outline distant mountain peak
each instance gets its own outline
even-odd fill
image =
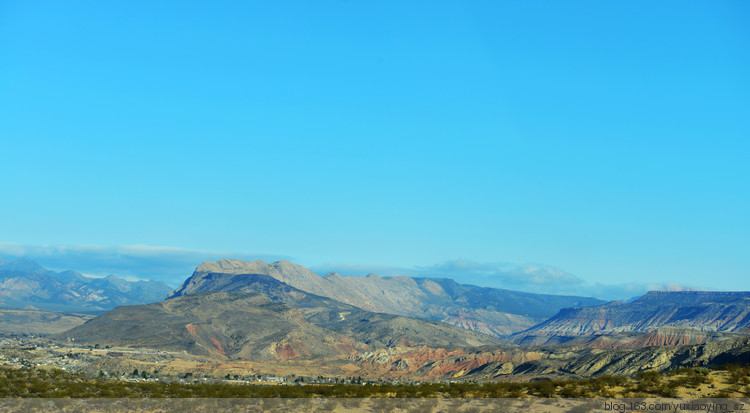
[[[72,270],[57,272],[49,270],[34,262],[20,259],[0,266],[0,285],[15,285],[13,289],[4,291],[2,305],[11,308],[24,308],[32,303],[35,308],[50,311],[96,311],[110,309],[120,305],[131,305],[158,301],[167,296],[171,288],[165,284],[158,282],[131,282],[112,275],[103,278],[87,277],[80,273]]]
[[[3,270],[15,271],[36,272],[42,272],[47,270],[40,265],[35,262],[23,259],[18,259],[13,261],[5,261],[2,265]]]

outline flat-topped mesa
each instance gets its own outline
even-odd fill
[[[170,294],[169,298],[200,292],[216,291],[223,290],[229,276],[236,282],[240,282],[245,276],[261,275],[270,277],[294,287],[316,294],[320,294],[325,291],[325,280],[305,267],[283,260],[270,263],[266,263],[260,260],[254,261],[248,261],[232,259],[222,259],[218,261],[207,261],[198,266],[192,275],[177,289]]]
[[[649,332],[659,328],[670,327],[696,330],[706,332],[750,332],[750,292],[675,291],[651,291],[631,303],[612,302],[599,306],[562,309],[557,315],[530,329],[516,334],[513,340],[518,343],[533,337],[570,337],[599,334],[608,334],[624,332]]]
[[[655,290],[649,291],[642,297],[651,296],[714,296],[721,297],[721,296],[737,298],[738,297],[750,297],[750,291],[714,291],[691,289],[687,289],[683,290]]]
[[[744,300],[750,300],[750,292],[746,291],[712,291],[690,290],[685,290],[681,291],[650,291],[633,302],[642,305],[664,305],[668,303],[672,303],[677,305],[700,304],[706,304],[710,302],[717,303],[742,302]]]
[[[195,270],[194,274],[213,273],[225,273],[229,274],[236,273],[261,273],[268,269],[268,264],[260,260],[254,261],[248,261],[233,259],[223,259],[216,261],[206,261],[199,265]]]
[[[207,261],[198,266],[193,275],[203,275],[209,273],[234,274],[261,274],[268,275],[281,280],[284,278],[295,279],[320,279],[318,275],[304,267],[285,260],[278,261],[271,263],[266,263],[260,260],[254,261],[248,261],[232,259],[222,259],[218,261]]]

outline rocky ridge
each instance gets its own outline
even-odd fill
[[[597,349],[576,347],[541,350],[546,356],[517,365],[513,371],[513,375],[537,376],[589,377],[599,375],[629,375],[640,371],[653,370],[664,371],[680,367],[717,366],[728,363],[739,364],[750,364],[750,337],[730,339],[700,344],[673,346],[657,346],[638,348],[616,349]]]

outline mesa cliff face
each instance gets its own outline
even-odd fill
[[[222,260],[200,264],[191,277],[169,296],[176,297],[197,292],[220,291],[238,291],[247,277],[257,274],[267,275],[301,290],[349,304],[364,310],[436,320],[498,337],[529,328],[553,315],[559,310],[566,307],[603,304],[601,300],[584,297],[545,295],[459,284],[452,280],[442,279],[399,277],[381,277],[371,274],[366,277],[350,277],[332,273],[322,277],[303,267],[287,261],[281,261],[267,264],[261,261]]]
[[[746,333],[750,332],[750,292],[715,292],[695,291],[661,292],[653,291],[630,303],[614,302],[599,306],[584,308],[580,307],[564,309],[548,320],[532,328],[514,335],[512,341],[521,344],[548,344],[558,342],[566,342],[566,338],[632,332],[650,332],[658,328],[671,327],[693,330],[697,332],[729,332]],[[653,337],[649,339],[643,338],[643,344],[653,343],[657,345],[660,341],[680,343],[695,340],[688,337]]]

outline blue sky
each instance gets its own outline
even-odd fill
[[[237,257],[283,257],[320,270],[345,268],[358,276],[368,268],[422,270],[464,261],[478,267],[534,264],[561,269],[588,284],[669,283],[716,289],[750,289],[750,6],[745,2],[312,2],[125,2],[121,4],[7,1],[0,3],[0,171],[3,178],[0,217],[0,257],[41,249],[115,251],[137,245],[197,252],[195,259],[226,251]],[[503,287],[505,280],[478,275],[461,265],[451,267],[462,280]],[[81,255],[79,270],[87,271],[86,256]]]

